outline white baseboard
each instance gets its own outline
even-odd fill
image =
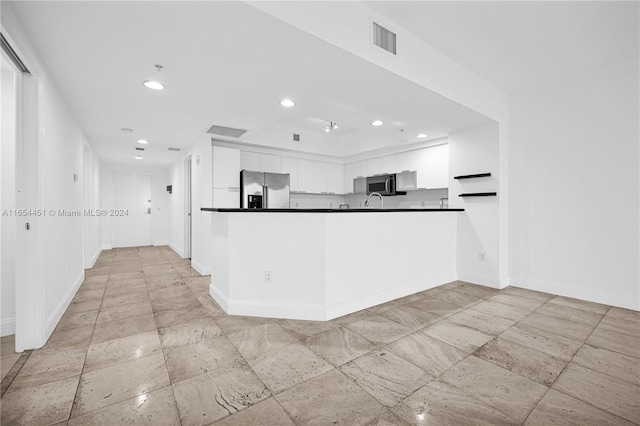
[[[84,280],[85,275],[83,270],[74,282],[71,288],[67,292],[56,308],[50,316],[47,321],[45,327],[44,333],[45,335],[44,342],[46,342],[53,332],[55,328],[71,302],[81,285]]]
[[[489,277],[481,275],[467,273],[459,271],[457,279],[460,281],[464,281],[470,283],[483,286],[497,289],[501,288],[499,280],[495,277]]]
[[[167,244],[169,247],[181,257],[184,258],[184,254],[183,250],[176,246],[173,242],[169,241]]]
[[[162,240],[160,241],[154,241],[153,244],[155,246],[168,246],[171,244],[167,241]]]
[[[221,293],[218,289],[214,287],[213,283],[210,283],[209,288],[209,294],[223,310],[227,313],[229,313],[228,310],[229,305],[227,297]]]
[[[99,257],[102,252],[103,248],[99,248],[91,259],[89,265],[85,265],[84,269],[88,269],[93,268]]]
[[[326,315],[325,306],[319,305],[265,304],[253,301],[240,301],[231,301],[229,304],[228,314],[233,315],[289,319],[308,320],[322,321],[326,320]]]
[[[191,260],[191,264],[192,268],[196,270],[199,274],[205,276],[207,275],[211,275],[211,267],[209,266],[204,266],[192,258]]]
[[[558,295],[623,308],[638,311],[640,311],[640,303],[638,295],[620,294],[590,289],[568,285],[562,283],[548,282],[540,280],[527,280],[511,277],[511,285],[514,286]]]
[[[2,319],[0,323],[0,336],[6,336],[15,334],[15,317],[11,317],[13,318]]]
[[[112,245],[110,244],[103,244],[102,246],[102,250],[110,250],[112,249]]]

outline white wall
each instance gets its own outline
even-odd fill
[[[1,110],[2,118],[0,155],[1,167],[1,180],[0,211],[16,209],[16,171],[15,167],[16,155],[16,109],[15,74],[12,70],[3,68],[1,75]],[[16,228],[17,224],[16,217],[2,213],[1,233],[1,290],[0,294],[1,304],[0,308],[1,320],[1,336],[15,334],[15,289],[16,271],[15,267],[16,257]]]
[[[166,191],[166,186],[171,184],[169,169],[149,167],[143,165],[137,166],[123,166],[111,164],[101,164],[100,170],[101,208],[109,210],[115,208],[114,203],[114,191],[118,189],[113,187],[113,175],[118,173],[147,175],[151,176],[152,216],[152,245],[167,245],[169,242],[170,230],[170,196]],[[110,216],[101,217],[102,221],[102,248],[109,249],[113,247],[113,225]]]
[[[84,209],[96,211],[101,208],[100,177],[100,164],[98,158],[87,145],[83,152],[83,170],[82,179],[84,187]],[[102,219],[97,216],[84,216],[84,268],[87,269],[93,267],[102,250]]]
[[[639,241],[639,110],[638,55],[630,60],[544,84],[513,95],[510,124],[510,141],[511,199],[510,206],[511,254],[510,271],[512,284],[578,298],[640,310]]]
[[[499,239],[499,204],[501,197],[499,189],[500,174],[499,161],[499,133],[498,124],[491,124],[449,134],[449,141],[449,206],[453,208],[464,208],[465,212],[460,214],[458,224],[457,265],[458,279],[478,284],[499,288],[499,256],[500,252]],[[497,192],[498,197],[485,197],[463,198],[458,194],[474,192]],[[491,177],[463,180],[453,180],[453,176],[483,173],[492,172]],[[484,253],[484,260],[481,260],[480,253]]]

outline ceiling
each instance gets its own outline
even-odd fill
[[[239,141],[341,157],[376,149],[415,143],[417,133],[426,132],[432,140],[454,131],[490,122],[488,118],[289,25],[243,2],[205,1],[157,2],[29,1],[9,2],[99,157],[109,163],[133,163],[135,140],[142,138],[149,140],[143,160],[146,165],[168,166],[183,156],[167,150],[169,146],[187,149],[197,140],[208,137],[203,132],[212,124],[248,129]],[[546,2],[372,1],[366,5],[508,93],[555,78],[603,66],[616,61],[638,57],[638,2]],[[167,85],[165,90],[158,92],[143,88],[142,81],[155,78]],[[278,104],[283,97],[296,100],[296,108],[286,109]],[[327,121],[338,122],[339,130],[327,134],[322,130]],[[378,118],[386,123],[380,128],[368,124]],[[292,132],[301,134],[301,142],[292,142]],[[134,129],[132,135],[121,132],[122,127]],[[160,73],[155,68],[156,63],[165,66]]]
[[[511,93],[550,80],[577,74],[624,60],[639,59],[639,1],[617,1],[373,1],[365,3],[371,8],[399,24],[404,29],[506,92]]]
[[[64,96],[90,142],[103,161],[122,164],[134,163],[136,140],[142,138],[149,141],[144,154],[144,165],[168,166],[183,156],[167,150],[170,146],[186,149],[200,138],[207,138],[204,132],[211,124],[248,129],[240,140],[245,143],[273,146],[341,157],[384,147],[416,143],[418,133],[427,133],[430,139],[442,137],[453,131],[490,122],[488,118],[276,19],[242,2],[12,2],[15,12],[34,45],[43,63]],[[165,91],[153,91],[144,87],[141,82],[155,78],[166,85]],[[327,120],[339,123],[339,130],[326,134],[323,129]],[[284,98],[294,99],[298,104],[289,110],[278,103]],[[385,126],[374,127],[369,124],[376,119],[384,120]],[[292,133],[301,134],[301,142],[292,142]],[[120,128],[132,128],[133,134],[123,133]],[[159,72],[154,68],[157,63],[165,68]]]

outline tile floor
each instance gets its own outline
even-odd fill
[[[640,313],[513,287],[498,291],[458,281],[327,322],[318,322],[227,316],[208,295],[209,277],[202,277],[166,246],[105,250],[93,269],[86,271],[86,279],[45,347],[33,351],[10,383],[4,380],[1,425],[35,424],[88,425],[146,424],[155,425],[405,425],[409,424],[496,425],[627,425],[640,423]],[[15,360],[10,339],[2,339],[2,373]]]

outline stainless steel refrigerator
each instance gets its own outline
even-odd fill
[[[240,173],[240,208],[290,208],[290,174],[266,173],[243,170]]]

